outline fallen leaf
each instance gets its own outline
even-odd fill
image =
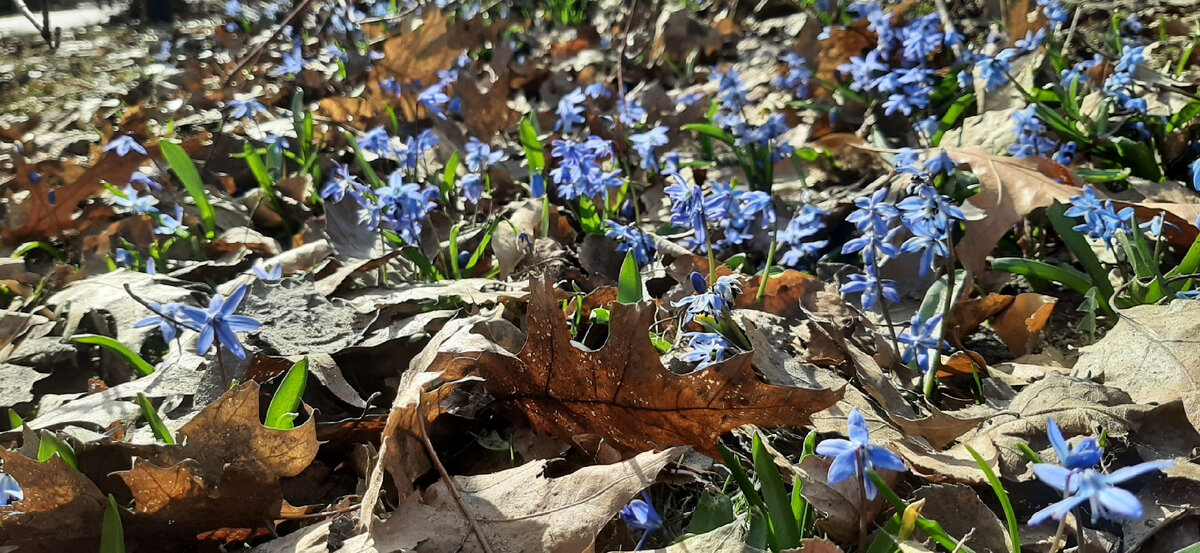
[[[761,283],[761,275],[748,279],[743,286],[743,293],[735,298],[735,307],[742,309],[756,309],[784,317],[797,319],[804,318],[804,309],[818,311],[816,296],[825,292],[825,284],[813,275],[789,269],[768,279],[766,289],[761,302],[755,300]]]
[[[987,507],[972,488],[966,486],[953,484],[940,485],[936,484],[922,487],[914,491],[911,501],[924,499],[925,503],[921,513],[923,517],[938,522],[948,534],[956,539],[964,539],[963,544],[977,551],[1009,551],[1007,531],[994,512]]]
[[[379,83],[388,78],[393,78],[401,85],[419,82],[428,87],[436,82],[438,70],[449,69],[462,51],[451,46],[446,16],[439,10],[424,10],[421,15],[422,19],[416,27],[401,33],[383,43],[384,57],[376,62],[369,76],[371,86],[381,98],[385,95],[379,88]]]
[[[990,293],[982,298],[973,298],[960,300],[954,304],[950,315],[947,319],[947,325],[948,341],[952,344],[959,344],[981,324],[1000,313],[1012,304],[1013,296],[995,293]]]
[[[71,550],[90,551],[98,549],[102,516],[106,502],[105,496],[87,476],[71,467],[57,455],[46,462],[39,462],[14,451],[0,448],[0,458],[3,462],[3,471],[17,481],[24,492],[24,500],[15,503],[14,508],[0,511],[0,522],[4,529],[4,546],[18,546],[20,551],[38,552],[57,552]]]
[[[646,551],[657,553],[765,553],[765,551],[745,544],[746,522],[742,520],[735,521],[705,533],[687,538],[670,546]]]
[[[1041,340],[1042,331],[1049,321],[1058,300],[1054,297],[1033,293],[1022,293],[1013,298],[1012,304],[992,319],[992,327],[996,333],[1005,343],[1015,357],[1020,357],[1034,352]]]
[[[836,542],[851,543],[857,540],[860,516],[865,516],[871,521],[887,505],[881,494],[863,506],[860,501],[859,479],[851,478],[832,486],[827,483],[828,469],[833,460],[810,455],[798,464],[789,464],[791,470],[802,483],[801,494],[817,512],[823,515],[816,523],[823,530]],[[901,474],[884,470],[878,472],[890,488],[894,488],[901,478]]]
[[[492,83],[486,92],[480,91],[474,80],[462,75],[454,86],[454,93],[460,98],[463,105],[471,108],[463,110],[464,121],[471,136],[489,138],[497,135],[520,119],[520,113],[510,108],[508,104],[508,97],[510,90],[510,78],[506,72],[501,78]]]

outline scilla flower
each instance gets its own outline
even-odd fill
[[[853,476],[860,478],[867,500],[873,500],[878,491],[866,473],[877,468],[901,472],[906,470],[904,463],[898,456],[882,446],[869,444],[870,439],[864,416],[856,406],[848,415],[848,433],[851,440],[839,439],[826,439],[816,446],[816,453],[834,458],[829,470],[827,479],[829,484],[833,485],[846,480]]]
[[[643,492],[641,498],[633,500],[619,512],[621,517],[629,527],[645,531],[634,550],[641,550],[650,534],[662,527],[663,519],[654,508],[647,493]]]

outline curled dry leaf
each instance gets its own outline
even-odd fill
[[[1033,293],[1023,293],[1016,296],[1010,306],[993,318],[992,326],[996,333],[1005,343],[1015,357],[1020,357],[1034,352],[1041,339],[1042,331],[1049,321],[1058,299],[1050,296]]]
[[[858,536],[860,513],[864,512],[870,521],[885,507],[886,502],[881,495],[868,502],[864,508],[860,501],[859,481],[855,478],[850,478],[832,486],[827,483],[828,470],[832,460],[813,456],[809,456],[799,464],[791,464],[790,469],[802,483],[801,494],[822,516],[816,523],[835,541],[842,543],[853,543]],[[879,474],[890,487],[894,488],[901,478],[901,474],[888,471],[880,471]]]

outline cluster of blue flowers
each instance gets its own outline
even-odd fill
[[[618,241],[617,251],[621,253],[632,251],[635,259],[639,266],[645,266],[650,262],[651,256],[656,252],[656,246],[652,239],[644,232],[637,228],[636,224],[623,225],[610,219],[605,221],[609,228],[604,236]]]
[[[461,179],[460,184],[465,198],[472,203],[478,203],[483,194],[488,168],[508,158],[503,149],[493,150],[490,145],[471,137],[465,147],[466,151],[464,162],[469,172]]]
[[[1085,185],[1081,196],[1075,196],[1070,199],[1071,206],[1066,210],[1065,215],[1071,217],[1082,217],[1084,221],[1073,229],[1084,234],[1091,238],[1103,241],[1108,249],[1112,249],[1113,245],[1112,241],[1117,232],[1131,232],[1134,212],[1132,207],[1123,208],[1120,212],[1116,211],[1111,200],[1101,200],[1096,196],[1095,191],[1090,185]]]
[[[745,115],[750,105],[748,90],[736,70],[731,68],[724,71],[713,68],[718,81],[717,97],[720,103],[720,110],[712,120],[736,139],[735,147],[750,149],[752,159],[758,159],[758,152],[767,152],[767,158],[773,163],[792,155],[794,147],[781,137],[789,129],[781,113],[770,114],[761,125],[753,126],[747,121]]]
[[[861,302],[864,309],[871,309],[880,301],[880,291],[884,299],[893,303],[901,301],[895,281],[879,278],[878,267],[883,261],[899,255],[899,251],[892,242],[901,227],[891,228],[892,221],[899,215],[898,209],[886,200],[888,191],[885,187],[868,197],[855,199],[856,210],[847,217],[847,221],[855,224],[861,236],[846,242],[842,249],[842,254],[861,253],[864,261],[864,273],[851,275],[850,280],[840,289],[843,294],[862,294]]]
[[[551,178],[556,185],[556,192],[560,198],[569,200],[579,198],[594,199],[598,197],[607,197],[608,189],[622,186],[624,182],[620,177],[621,171],[618,167],[607,171],[604,167],[605,161],[611,161],[613,154],[612,142],[593,135],[581,142],[570,139],[555,140],[552,144],[551,154],[558,164],[551,172]]]
[[[813,238],[824,230],[824,220],[828,213],[815,205],[807,204],[800,208],[783,230],[778,233],[777,238],[779,244],[783,249],[783,253],[779,260],[781,264],[788,267],[799,268],[808,260],[816,259],[828,245],[828,240]]]
[[[762,191],[736,188],[727,183],[713,183],[708,194],[698,185],[689,185],[684,177],[675,171],[667,174],[671,182],[664,190],[671,201],[671,223],[676,226],[693,230],[693,235],[684,239],[685,246],[706,251],[710,243],[710,224],[721,231],[717,240],[712,243],[717,249],[726,250],[748,243],[753,240],[757,232],[771,228],[775,225],[777,217],[771,195]],[[825,244],[805,240],[820,231],[822,211],[816,208],[801,212],[794,224],[789,223],[790,233],[786,235],[787,241],[797,252],[791,259],[797,263],[804,256],[813,254]]]
[[[742,290],[739,277],[734,275],[727,275],[718,277],[711,287],[702,274],[694,271],[690,278],[695,294],[685,297],[674,304],[678,308],[685,308],[683,322],[688,323],[700,316],[719,318],[725,309],[732,307],[734,299]]]
[[[1133,76],[1141,63],[1145,61],[1145,46],[1135,46],[1127,44],[1123,48],[1120,58],[1114,67],[1114,71],[1107,79],[1102,88],[1103,93],[1114,100],[1119,107],[1140,114],[1146,114],[1148,107],[1147,101],[1143,98],[1133,96],[1134,86]]]
[[[372,190],[351,173],[349,166],[335,163],[333,175],[321,191],[322,199],[328,201],[342,201],[348,196],[361,207],[360,222],[365,223],[368,229],[373,231],[381,228],[395,232],[407,245],[414,245],[418,243],[423,221],[437,206],[438,191],[435,187],[406,181],[403,170],[397,170],[390,174],[385,185]]]

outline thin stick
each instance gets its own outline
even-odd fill
[[[939,13],[944,29],[947,34],[958,34],[952,20],[951,16],[944,0],[934,0]],[[957,59],[962,59],[962,53],[960,43],[956,42],[955,44],[951,45],[951,49]]]
[[[1077,5],[1068,33],[1064,41],[1061,51],[1064,52],[1068,52],[1069,47],[1075,33],[1080,16],[1081,10],[1081,5]]]
[[[441,462],[429,438],[425,425],[422,404],[422,398],[418,397],[417,416],[420,423],[421,438],[430,458],[443,480],[460,510],[468,522],[484,553],[494,553],[476,520],[463,501],[456,486]]]
[[[228,87],[241,71],[243,69],[260,55],[267,45],[273,42],[276,38],[282,34],[284,28],[290,25],[312,2],[312,0],[302,0],[284,20],[280,24],[268,39],[254,48],[250,53],[239,61],[227,76],[222,86]]]
[[[1060,542],[1066,526],[1066,518],[1065,514],[1060,521],[1055,534],[1050,545],[1049,553],[1056,553],[1060,548]]]

